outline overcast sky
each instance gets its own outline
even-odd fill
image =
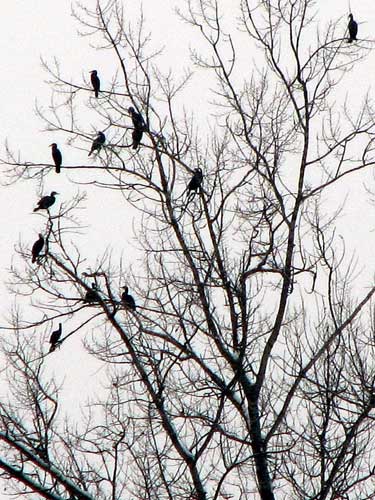
[[[2,3],[0,22],[0,40],[2,69],[0,109],[1,117],[1,142],[8,140],[11,147],[21,150],[24,158],[36,163],[50,161],[50,142],[58,142],[68,163],[72,164],[85,157],[64,145],[65,137],[42,132],[43,125],[35,114],[35,101],[48,108],[50,95],[40,58],[51,60],[54,56],[60,61],[63,72],[69,78],[75,78],[82,83],[82,75],[93,69],[99,70],[103,85],[110,67],[105,54],[90,48],[90,39],[77,36],[78,25],[71,15],[70,1],[42,0],[18,0]],[[2,242],[0,246],[0,271],[2,278],[2,314],[6,313],[9,303],[4,283],[7,279],[7,269],[10,265],[14,247],[20,238],[32,244],[39,232],[40,220],[32,211],[38,196],[38,186],[30,182],[24,182],[8,188],[2,187],[0,200],[2,219]],[[174,17],[173,8],[184,4],[183,0],[145,0],[142,5],[157,46],[164,44],[170,65],[180,73],[188,63],[188,47],[196,42],[197,34],[191,36],[189,29]],[[112,194],[108,190],[100,192],[82,188],[88,192],[87,205],[89,209],[85,222],[89,222],[88,231],[88,246],[100,253],[109,245],[107,230],[110,224],[113,231],[113,245],[131,253],[135,245],[123,236],[128,230],[131,235],[132,215],[116,212],[116,205],[108,212],[100,210],[101,217],[95,209],[111,203]],[[372,175],[353,177],[350,188],[344,187],[345,191],[336,193],[339,197],[348,196],[345,212],[348,216],[341,227],[347,236],[352,231],[353,237],[348,248],[357,250],[365,264],[372,258],[374,242],[375,214],[362,209],[363,183],[375,183]],[[365,62],[360,64],[347,80],[347,92],[358,96],[358,103],[365,90],[371,85],[375,74],[375,54]],[[374,2],[369,0],[351,0],[351,8],[359,24],[359,38],[374,38],[375,16]],[[343,15],[343,32],[347,21],[348,3],[340,0],[318,0],[317,5],[318,14],[324,24]],[[62,174],[59,178],[51,176],[46,180],[45,193],[55,189],[64,197],[73,195],[79,187],[72,186],[67,176]],[[198,80],[190,101],[201,109],[208,91]],[[67,366],[64,356],[56,356],[53,361],[55,367],[73,379],[75,375]],[[79,364],[82,352],[70,352],[70,367]],[[221,0],[226,9],[232,9],[235,0]],[[93,367],[88,367],[82,378],[94,376]],[[140,2],[133,0],[125,3],[138,6]],[[338,100],[343,100],[345,94],[338,94]],[[369,281],[373,276],[373,265]],[[87,3],[94,5],[94,0]]]

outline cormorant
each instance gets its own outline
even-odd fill
[[[353,14],[349,14],[349,21],[348,25],[349,35],[348,43],[352,43],[353,41],[357,40],[358,26],[357,22],[353,19]]]
[[[94,140],[92,144],[91,149],[88,155],[89,156],[95,151],[97,151],[99,153],[102,147],[105,142],[106,138],[103,132],[99,131],[98,134]]]
[[[125,287],[120,287],[125,290],[124,291],[121,296],[121,300],[124,306],[128,309],[130,309],[134,311],[136,310],[136,306],[135,301],[132,295],[129,294],[128,291],[129,290],[127,286],[123,286]]]
[[[53,352],[60,343],[59,341],[62,334],[62,325],[63,324],[59,323],[59,328],[56,330],[52,332],[51,336],[49,341],[51,345],[50,348],[49,352]]]
[[[100,301],[100,297],[98,292],[97,290],[97,286],[95,282],[94,281],[91,285],[91,287],[92,289],[87,291],[85,295],[84,302],[87,303],[94,303]]]
[[[136,130],[146,131],[147,127],[145,121],[143,117],[140,113],[136,112],[134,108],[129,106],[128,111],[131,115],[133,125]]]
[[[94,70],[90,72],[91,74],[91,81],[95,95],[96,98],[98,98],[98,96],[100,89],[100,80],[98,76],[97,75],[97,70]]]
[[[142,139],[143,134],[143,130],[134,128],[132,132],[132,149],[137,149]]]
[[[33,211],[35,212],[41,209],[45,209],[47,210],[54,204],[56,200],[55,195],[59,194],[53,190],[50,195],[47,195],[43,197],[38,201],[38,205]]]
[[[203,179],[203,174],[201,169],[197,167],[194,171],[194,174],[189,183],[187,187],[188,192],[194,191],[196,192],[200,187],[202,183]]]
[[[39,255],[43,248],[45,242],[44,238],[42,234],[39,234],[39,239],[35,241],[32,247],[32,263],[35,263]]]
[[[62,156],[61,152],[58,148],[56,143],[53,143],[49,146],[52,147],[52,157],[56,168],[55,169],[56,173],[60,173],[60,170],[62,162]]]

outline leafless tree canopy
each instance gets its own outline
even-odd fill
[[[366,96],[355,114],[344,86],[351,70],[370,53],[373,41],[361,39],[348,44],[347,13],[329,23],[320,21],[318,1],[306,0],[237,0],[229,16],[220,0],[186,0],[176,14],[176,22],[187,23],[193,36],[191,72],[177,77],[160,63],[168,52],[155,47],[143,16],[130,20],[121,0],[98,1],[94,11],[76,4],[73,15],[104,57],[116,57],[116,71],[109,77],[96,68],[100,82],[68,78],[57,61],[45,63],[52,95],[51,106],[37,110],[54,142],[54,131],[66,137],[60,175],[53,164],[37,164],[6,147],[1,159],[10,182],[39,181],[42,193],[46,179],[55,176],[57,192],[59,179],[66,175],[90,192],[120,200],[123,211],[106,216],[120,218],[134,213],[133,234],[121,235],[102,256],[80,245],[80,234],[92,230],[82,226],[83,193],[69,199],[60,193],[55,204],[34,216],[45,243],[32,263],[32,242],[21,241],[11,270],[10,287],[17,300],[8,330],[0,342],[7,363],[2,375],[9,381],[0,405],[0,470],[7,492],[27,498],[104,500],[329,499],[365,499],[374,497],[374,412],[375,400],[374,285],[353,289],[355,265],[335,227],[344,196],[336,207],[326,201],[350,178],[355,179],[374,165],[375,111]],[[65,356],[82,341],[82,348],[99,363],[101,384],[94,399],[83,400],[78,419],[60,401],[65,386],[50,374],[51,359]],[[212,90],[207,109],[193,113],[188,104],[206,83]],[[134,262],[117,247],[129,237],[139,251]],[[93,150],[86,164],[74,163],[74,153]],[[105,142],[95,139],[99,130],[105,134]],[[335,98],[343,90],[347,100]]]

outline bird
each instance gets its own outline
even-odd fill
[[[51,344],[49,352],[53,352],[60,343],[60,338],[62,334],[62,325],[60,322],[57,330],[53,331],[50,337],[49,343]]]
[[[88,290],[85,295],[84,302],[87,303],[94,303],[100,301],[100,297],[98,292],[97,290],[97,286],[95,282],[94,281],[91,285],[91,290]]]
[[[103,132],[99,131],[96,137],[93,141],[90,152],[89,152],[88,156],[89,156],[95,151],[97,151],[99,153],[102,147],[106,140],[106,138]]]
[[[91,73],[91,81],[95,95],[96,98],[98,98],[98,96],[100,89],[100,80],[98,76],[97,75],[97,70],[93,70],[89,73]]]
[[[38,205],[33,211],[35,212],[39,210],[44,209],[48,210],[55,202],[56,200],[55,195],[60,194],[52,190],[51,195],[47,195],[43,197],[38,201]]]
[[[136,112],[134,108],[129,106],[128,111],[131,115],[133,125],[136,130],[141,130],[142,132],[147,130],[147,127],[145,121],[143,117],[140,113]]]
[[[44,246],[44,240],[43,235],[39,233],[39,239],[37,239],[33,246],[31,250],[31,256],[32,254],[31,262],[34,263],[37,259]]]
[[[32,247],[32,263],[35,263],[39,255],[43,248],[45,241],[43,235],[39,233],[39,239],[35,241]]]
[[[357,40],[358,26],[357,22],[353,19],[353,14],[349,14],[349,21],[348,26],[349,34],[348,43],[352,43],[353,41]]]
[[[132,149],[137,149],[142,139],[143,134],[143,130],[135,128],[132,132]]]
[[[55,169],[56,173],[60,173],[61,166],[62,162],[62,156],[61,152],[58,148],[56,143],[49,144],[51,145],[49,146],[52,147],[52,157],[55,165]]]
[[[123,304],[126,308],[134,311],[136,310],[136,306],[135,301],[132,295],[131,295],[127,292],[129,291],[128,286],[123,286],[125,287],[120,287],[125,290],[124,291],[121,296],[121,300]]]
[[[203,174],[201,169],[197,167],[194,171],[194,174],[189,183],[187,187],[188,192],[194,191],[196,192],[200,187],[202,183],[203,179]]]

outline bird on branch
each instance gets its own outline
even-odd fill
[[[32,263],[35,263],[37,260],[39,255],[43,248],[45,242],[44,238],[42,234],[39,234],[39,239],[35,241],[32,247]]]
[[[97,99],[99,94],[100,88],[100,80],[97,74],[97,70],[93,70],[90,72],[91,76],[91,81],[95,96]]]
[[[147,126],[143,117],[140,113],[136,112],[132,106],[127,109],[131,116],[134,129],[132,133],[132,149],[137,149],[142,139],[143,132],[147,130]]]
[[[51,344],[49,351],[50,353],[54,351],[55,351],[56,347],[57,347],[61,344],[60,340],[62,333],[62,325],[63,324],[59,323],[59,327],[57,330],[53,331],[50,337],[49,343]]]
[[[131,116],[133,125],[135,129],[145,131],[147,130],[147,126],[143,117],[140,113],[136,112],[134,108],[129,106],[128,111]]]
[[[353,19],[353,14],[350,13],[348,17],[349,17],[349,21],[348,26],[349,34],[348,43],[352,43],[352,42],[357,40],[358,27],[358,23]]]
[[[121,301],[125,308],[135,311],[136,310],[136,306],[135,301],[132,295],[128,294],[129,290],[128,286],[123,286],[125,287],[120,287],[125,290],[124,291],[121,296]]]
[[[52,147],[52,157],[55,165],[55,169],[56,173],[60,173],[62,162],[62,156],[61,152],[58,148],[56,143],[49,144],[51,145],[49,146]]]
[[[91,290],[88,290],[85,295],[85,298],[83,299],[85,303],[92,303],[99,302],[100,300],[100,298],[99,294],[97,290],[97,286],[95,282],[94,281],[91,285]]]
[[[196,193],[201,186],[203,179],[203,174],[201,169],[197,167],[194,171],[194,174],[189,183],[187,187],[188,195],[193,191]]]
[[[42,209],[48,210],[55,202],[56,200],[55,195],[60,194],[52,190],[51,195],[47,195],[43,197],[38,201],[37,206],[33,211],[35,212]]]
[[[99,153],[106,140],[106,138],[103,132],[99,131],[96,137],[93,141],[90,152],[89,152],[88,156],[89,156],[95,151],[97,151]]]
[[[193,175],[190,180],[185,189],[182,193],[178,199],[182,198],[186,195],[186,202],[182,205],[181,210],[180,219],[186,210],[189,204],[193,199],[197,193],[201,188],[203,180],[203,173],[201,168],[195,168]]]

